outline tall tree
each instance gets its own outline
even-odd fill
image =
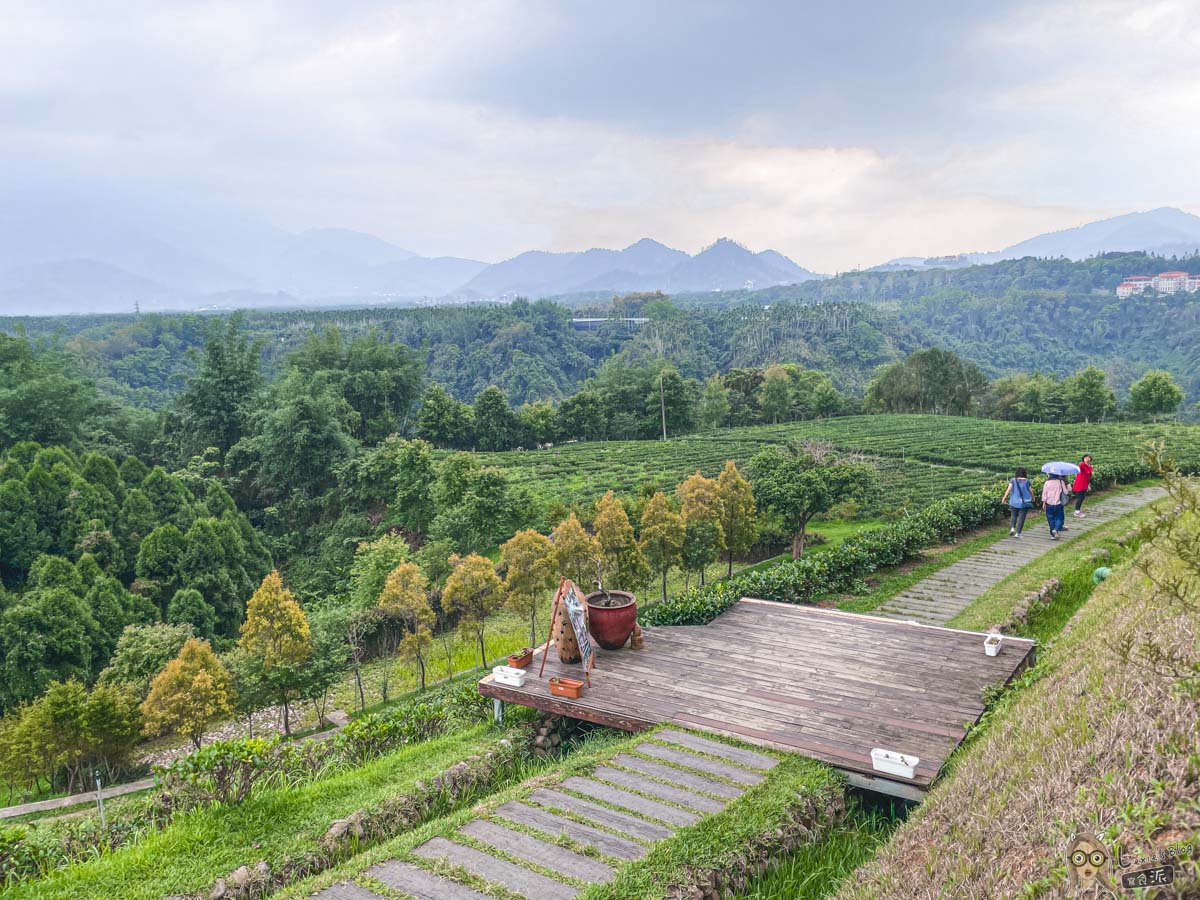
[[[403,527],[419,535],[424,535],[434,515],[432,492],[435,476],[431,445],[420,439],[403,442],[397,454],[395,481],[397,486],[394,507],[397,519]]]
[[[571,580],[585,590],[593,584],[598,573],[602,552],[599,544],[595,537],[586,531],[574,512],[561,522],[550,535],[553,546],[553,558],[556,574]]]
[[[171,731],[189,737],[196,748],[200,748],[203,736],[211,724],[233,713],[234,697],[230,675],[207,642],[190,637],[184,644],[176,658],[170,661],[151,683],[149,694],[141,707],[146,732],[150,737]]]
[[[475,637],[479,648],[481,669],[486,669],[487,657],[484,637],[487,619],[496,609],[496,601],[501,589],[501,583],[490,561],[474,553],[456,560],[454,569],[446,581],[442,597],[443,602],[450,614],[458,616],[461,629]]]
[[[751,463],[755,496],[761,504],[779,514],[792,535],[792,555],[795,560],[803,556],[808,524],[813,516],[828,511],[834,504],[864,494],[875,481],[876,471],[871,465],[855,462],[842,462],[831,456],[819,460],[808,452],[799,451],[790,453],[777,447],[773,447],[756,454]]]
[[[517,532],[501,546],[501,570],[505,573],[503,588],[507,605],[528,617],[530,630],[530,647],[536,643],[537,615],[541,602],[557,583],[554,564],[553,545],[550,539],[532,529]]]
[[[461,449],[471,446],[474,431],[472,407],[454,399],[440,384],[433,384],[425,391],[416,423],[416,434],[438,447]]]
[[[185,453],[196,453],[207,447],[216,447],[223,455],[248,433],[250,418],[257,405],[262,379],[260,370],[262,345],[243,334],[244,318],[240,315],[233,315],[222,325],[214,323],[207,341],[198,371],[189,379],[185,390],[178,403],[182,428],[188,439]]]
[[[261,660],[263,673],[283,711],[284,734],[290,736],[290,704],[295,698],[303,682],[303,666],[310,658],[312,649],[309,624],[306,615],[290,590],[284,587],[278,572],[270,572],[247,605],[246,616],[238,646]]]
[[[787,418],[792,406],[792,384],[787,370],[781,366],[771,366],[764,372],[762,383],[758,390],[759,406],[765,419],[774,424]]]
[[[594,525],[597,540],[600,546],[603,563],[602,579],[612,588],[636,592],[646,585],[650,576],[649,567],[637,543],[634,530],[624,506],[611,490],[596,502]]]
[[[1089,366],[1068,378],[1066,385],[1066,397],[1069,417],[1077,421],[1101,421],[1116,410],[1116,398],[1112,390],[1108,387],[1106,373],[1094,366]]]
[[[684,543],[681,553],[681,565],[686,572],[699,572],[699,584],[704,585],[706,567],[717,559],[724,548],[724,531],[721,523],[722,509],[720,485],[717,480],[706,478],[698,471],[678,484],[676,491],[680,503],[685,532]]]
[[[1133,412],[1152,417],[1173,414],[1185,398],[1183,392],[1169,372],[1161,370],[1149,370],[1131,386],[1128,407]]]
[[[388,577],[401,563],[408,561],[410,555],[407,543],[398,535],[387,534],[368,542],[358,544],[350,571],[349,593],[352,605],[359,609],[367,609],[377,604]]]
[[[476,444],[480,450],[486,451],[507,449],[516,445],[517,420],[508,405],[507,398],[499,388],[493,385],[480,392],[476,397],[473,410]]]
[[[720,522],[727,556],[728,568],[727,574],[731,576],[734,555],[747,553],[753,545],[757,536],[756,509],[753,491],[750,484],[740,472],[733,460],[727,460],[718,478],[718,491],[720,507]]]
[[[705,380],[704,387],[698,402],[697,417],[697,422],[701,430],[711,430],[725,426],[729,424],[730,408],[729,391],[720,375],[712,375]]]
[[[679,564],[685,531],[683,517],[673,509],[666,495],[660,491],[654,494],[644,509],[641,520],[641,548],[651,567],[661,574],[661,596],[664,601],[667,597],[667,579],[670,568]]]
[[[437,618],[429,603],[427,579],[415,563],[406,562],[400,564],[388,575],[378,601],[379,606],[386,614],[402,622],[405,633],[400,643],[400,654],[412,659],[417,669],[419,689],[423,691],[426,685],[426,654],[432,642],[432,628]]]

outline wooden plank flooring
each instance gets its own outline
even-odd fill
[[[1164,496],[1162,488],[1152,487],[1107,499],[1084,504],[1085,518],[1074,517],[1069,506],[1065,520],[1067,529],[1057,541],[1050,539],[1043,511],[1031,510],[1021,539],[1008,538],[949,566],[910,587],[881,606],[876,612],[881,616],[930,624],[944,624],[997,584],[1040,556],[1104,523]]]
[[[909,784],[927,788],[948,756],[983,711],[982,693],[986,687],[1005,684],[1031,659],[1033,642],[1009,638],[998,657],[986,657],[979,634],[815,608],[744,599],[706,627],[646,627],[644,650],[599,651],[590,689],[577,701],[550,697],[545,679],[554,675],[579,675],[578,667],[559,664],[552,651],[542,680],[533,668],[521,689],[497,685],[489,675],[479,684],[482,694],[634,731],[664,723],[686,725],[808,755],[851,771],[872,775],[870,749],[881,747],[920,757],[920,764]],[[665,729],[650,754],[661,762],[672,763],[670,743],[693,752],[700,774],[722,776],[722,763],[744,773],[775,764],[771,757],[709,741],[694,734]],[[616,790],[622,776],[610,777],[611,786],[599,785],[600,791]]]

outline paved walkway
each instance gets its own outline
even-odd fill
[[[1152,487],[1084,504],[1085,518],[1074,518],[1069,509],[1066,518],[1067,529],[1056,542],[1050,538],[1042,510],[1031,510],[1021,539],[1008,537],[944,568],[908,588],[876,609],[873,614],[896,619],[913,620],[925,624],[944,625],[991,588],[1042,555],[1096,527],[1139,508],[1166,495],[1161,487]]]
[[[503,889],[507,894],[540,900],[571,900],[592,884],[611,882],[623,864],[644,857],[654,842],[670,837],[678,829],[720,811],[765,777],[764,773],[778,763],[772,756],[708,740],[690,732],[665,728],[646,741],[596,767],[588,776],[570,776],[558,784],[534,788],[520,800],[510,801],[460,827],[452,837],[436,836],[405,855],[373,865],[351,880],[330,887],[315,895],[320,900],[386,900],[378,885],[418,900],[492,900],[492,896],[477,889],[485,884]]]

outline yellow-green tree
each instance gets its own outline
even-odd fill
[[[706,478],[698,471],[677,486],[676,493],[680,503],[685,532],[680,564],[686,573],[699,572],[699,584],[704,585],[706,567],[717,559],[721,551],[725,549],[724,531],[721,522],[721,502],[720,489],[717,480]]]
[[[232,714],[234,695],[231,677],[207,641],[189,638],[178,653],[151,682],[150,693],[141,706],[146,735],[154,736],[167,732],[187,735],[198,749],[204,734],[210,724]]]
[[[553,564],[556,572],[563,577],[570,579],[586,592],[587,588],[594,583],[601,556],[601,549],[597,539],[585,530],[575,513],[572,513],[560,523],[551,534],[551,541],[553,545]]]
[[[732,576],[732,562],[735,554],[749,552],[757,536],[755,501],[750,483],[740,472],[733,460],[727,460],[717,480],[721,514],[720,519],[728,562],[728,574]]]
[[[279,572],[273,571],[267,575],[249,602],[238,646],[258,661],[264,680],[283,711],[284,734],[290,736],[290,705],[302,688],[304,677],[303,667],[311,655],[311,638],[308,620],[302,608],[290,590],[284,588]]]
[[[644,508],[641,520],[641,549],[649,563],[661,576],[662,600],[667,598],[667,578],[670,568],[679,563],[684,537],[684,522],[682,516],[674,510],[665,494],[661,491],[654,494]]]
[[[528,617],[530,629],[530,646],[535,645],[539,599],[556,586],[557,582],[554,547],[550,539],[535,530],[530,529],[518,532],[501,546],[501,567],[505,574],[503,585],[506,603],[513,609]]]
[[[611,490],[596,502],[596,514],[594,522],[596,538],[600,545],[603,563],[602,577],[609,587],[635,593],[648,583],[650,576],[649,567],[638,545],[634,531],[623,504]]]
[[[455,568],[447,579],[442,596],[443,604],[450,613],[459,617],[460,629],[466,634],[473,634],[477,641],[480,654],[481,668],[486,668],[486,649],[484,640],[486,621],[496,610],[497,600],[501,590],[501,582],[489,560],[477,554],[472,554],[454,559]]]
[[[399,651],[402,657],[413,660],[417,670],[419,689],[423,691],[426,685],[426,653],[432,642],[432,630],[436,617],[428,598],[428,580],[416,564],[407,562],[395,567],[388,575],[378,601],[378,606],[389,618],[401,621],[406,632],[399,644]]]

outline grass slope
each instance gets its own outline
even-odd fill
[[[4,894],[6,899],[85,900],[102,897],[119,897],[123,900],[149,900],[177,893],[200,891],[237,866],[263,859],[271,861],[309,846],[322,835],[333,820],[410,790],[417,780],[425,779],[482,750],[500,736],[487,726],[480,726],[406,748],[349,772],[296,788],[265,791],[238,805],[199,809],[183,815],[163,831],[150,836],[135,845],[61,871],[41,881],[21,885]]]
[[[1096,590],[1023,679],[1021,689],[1002,698],[957,760],[952,777],[942,782],[874,859],[846,881],[840,896],[852,900],[889,896],[1059,896],[1067,884],[1066,847],[1073,832],[1092,831],[1111,847],[1118,844],[1127,860],[1174,849],[1184,864],[1174,886],[1182,897],[1200,889],[1200,756],[1196,749],[1198,717],[1193,671],[1190,692],[1169,665],[1153,664],[1155,650],[1195,660],[1200,637],[1200,608],[1183,609],[1162,602],[1147,578],[1127,561]],[[1153,571],[1164,574],[1177,563],[1153,546],[1142,549]]]

